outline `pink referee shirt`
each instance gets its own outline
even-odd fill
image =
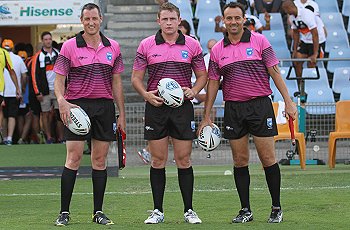
[[[113,99],[112,90],[112,74],[118,74],[124,71],[124,67],[119,45],[116,41],[106,38],[101,32],[100,34],[102,41],[97,50],[87,44],[81,35],[85,32],[81,32],[74,38],[70,39],[64,43],[54,67],[54,71],[57,73],[67,77],[67,86],[64,98],[70,100],[84,98],[100,98]]]
[[[183,87],[187,87],[192,88],[191,80],[192,70],[206,70],[202,53],[202,50],[198,41],[186,35],[183,35],[179,30],[179,35],[175,44],[170,44],[165,41],[161,34],[161,30],[159,30],[156,35],[153,35],[141,41],[141,42],[138,48],[133,67],[134,70],[144,70],[148,68],[149,79],[147,85],[147,91],[156,90],[158,81],[163,78],[171,78],[175,80]]]
[[[214,46],[211,51],[208,73],[210,79],[219,80],[222,75],[223,79],[222,86],[223,88],[223,95],[224,101],[247,101],[257,97],[269,96],[272,93],[269,82],[269,74],[266,67],[271,67],[279,63],[279,62],[269,42],[263,35],[244,29],[243,35],[240,41],[236,44],[231,44],[227,36],[226,36],[216,44]]]

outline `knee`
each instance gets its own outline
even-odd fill
[[[234,160],[234,165],[237,167],[244,167],[248,165],[249,161],[249,157],[247,156],[236,156],[232,159]]]
[[[81,159],[82,157],[79,155],[73,155],[75,156],[71,156],[67,157],[66,162],[66,166],[71,169],[74,169],[75,170],[79,168]]]
[[[266,155],[261,157],[261,162],[264,167],[267,167],[272,165],[276,163],[276,160],[274,156],[270,156]]]
[[[174,159],[178,168],[187,168],[191,166],[190,154],[182,156],[175,156]]]
[[[164,168],[166,165],[166,160],[168,160],[164,157],[160,157],[152,156],[151,160],[151,164],[153,168]]]
[[[94,169],[99,170],[104,170],[106,166],[106,157],[102,156],[92,156],[92,164]]]

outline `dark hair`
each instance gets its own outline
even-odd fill
[[[41,36],[41,40],[43,40],[44,36],[49,35],[52,37],[52,34],[50,32],[46,31],[45,31],[43,32],[42,32]]]
[[[28,57],[33,56],[33,51],[34,51],[33,47],[31,43],[27,43],[25,46],[25,51],[27,52],[28,56]]]
[[[159,19],[161,11],[165,11],[166,10],[171,12],[175,11],[177,14],[179,18],[180,16],[180,11],[178,7],[173,4],[169,2],[166,2],[162,4],[159,8],[158,14],[157,14]]]
[[[222,12],[223,16],[224,16],[224,11],[228,8],[240,8],[242,12],[242,15],[244,18],[245,14],[245,10],[243,5],[239,3],[235,2],[229,2],[229,3],[225,5]]]
[[[84,5],[81,10],[81,14],[80,17],[84,16],[83,15],[83,11],[86,10],[92,10],[96,8],[98,11],[99,16],[102,17],[101,12],[99,6],[93,3],[88,3]]]
[[[187,30],[186,35],[190,35],[191,31],[191,28],[189,22],[186,20],[182,20],[179,25],[180,26],[182,26]]]

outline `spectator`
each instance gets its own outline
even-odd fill
[[[254,0],[254,7],[257,12],[257,14],[268,12],[269,13],[279,13],[281,10],[282,0]]]
[[[17,96],[16,85],[12,81],[10,74],[8,70],[4,70],[5,87],[4,94],[4,102],[5,106],[3,107],[3,111],[4,117],[3,124],[4,144],[8,145],[12,145],[12,140],[16,125],[16,118],[18,114],[19,109],[19,105],[22,95]],[[13,41],[9,39],[5,39],[2,43],[2,47],[8,51],[13,64],[13,69],[14,69],[20,91],[22,93],[22,83],[26,77],[27,69],[21,57],[13,53],[14,45]]]
[[[197,40],[196,36],[192,34],[191,33],[191,28],[189,22],[187,20],[183,19],[180,23],[178,29],[181,30],[182,33],[193,38]]]

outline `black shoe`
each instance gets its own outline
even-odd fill
[[[61,212],[63,213],[59,214],[58,218],[56,220],[55,225],[58,226],[66,226],[68,223],[70,219],[69,214],[69,212]]]
[[[91,153],[90,149],[87,149],[83,151],[83,155],[91,155]]]
[[[283,221],[283,212],[280,207],[272,207],[272,210],[270,216],[268,220],[268,223],[279,223]]]
[[[232,221],[232,223],[244,223],[249,222],[253,220],[253,213],[247,208],[242,208],[239,212],[239,213]]]
[[[92,221],[99,224],[106,225],[112,225],[115,223],[107,217],[102,211],[97,211],[92,217]]]

